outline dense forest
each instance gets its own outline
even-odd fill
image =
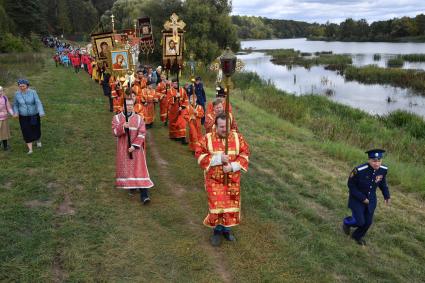
[[[232,16],[232,22],[237,26],[238,36],[241,39],[257,39],[280,38],[309,37],[309,39],[324,40],[355,41],[410,41],[412,40],[425,41],[425,14],[420,14],[412,18],[408,17],[396,18],[384,21],[377,21],[370,24],[364,19],[356,20],[349,18],[339,24],[331,23],[322,24],[285,20],[279,20],[250,16]]]
[[[38,43],[37,35],[49,34],[59,36],[63,34],[65,38],[80,41],[88,41],[90,33],[95,32],[109,31],[112,29],[110,15],[114,13],[116,30],[133,28],[133,20],[143,16],[151,16],[156,45],[155,55],[160,54],[161,31],[163,24],[174,11],[186,22],[186,54],[193,52],[196,57],[208,61],[214,60],[227,45],[236,51],[239,47],[236,27],[232,24],[230,15],[231,9],[230,1],[226,0],[126,0],[25,0],[18,1],[10,0],[0,0],[0,52],[28,51],[37,47]]]
[[[314,30],[321,26],[316,23],[311,24],[306,22],[287,20],[270,19],[262,17],[233,15],[232,20],[233,24],[237,27],[238,37],[241,39],[259,39],[282,38],[307,37],[311,35]]]

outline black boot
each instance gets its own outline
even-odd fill
[[[236,239],[232,233],[230,232],[232,231],[225,231],[227,232],[223,232],[223,234],[224,238],[228,241],[236,241]]]
[[[222,232],[220,231],[214,230],[214,232],[212,236],[211,237],[210,241],[212,246],[217,247],[221,245],[222,239]]]
[[[187,142],[185,137],[184,137],[180,139],[182,144],[185,145],[187,145],[189,143]]]
[[[8,141],[6,140],[2,140],[4,151],[6,151],[10,149],[10,147],[8,145]]]
[[[343,232],[347,235],[350,235],[350,226],[349,226],[344,223],[342,224],[342,228]]]
[[[141,202],[145,205],[149,203],[151,201],[148,194],[148,189],[144,188],[140,189],[140,194]]]

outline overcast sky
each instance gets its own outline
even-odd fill
[[[370,1],[362,0],[299,0],[233,0],[233,15],[242,15],[259,16],[276,19],[285,19],[324,23],[327,21],[338,23],[350,17],[356,19],[365,18],[369,23],[378,20],[387,20],[395,17],[410,16],[414,16],[421,13],[425,13],[425,0],[368,0]]]

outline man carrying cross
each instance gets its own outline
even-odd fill
[[[126,97],[126,101],[127,111],[124,111],[114,116],[112,120],[112,129],[113,135],[117,138],[116,159],[116,180],[115,182],[116,188],[128,190],[132,190],[139,189],[141,193],[140,197],[143,204],[149,203],[150,199],[148,193],[148,188],[154,187],[154,185],[150,178],[146,162],[145,149],[145,139],[146,131],[145,124],[142,117],[133,111],[134,105],[133,99]],[[125,112],[127,112],[127,118]],[[127,137],[128,134],[130,138]]]

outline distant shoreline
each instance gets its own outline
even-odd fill
[[[335,42],[354,42],[358,43],[359,42],[390,43],[425,43],[425,37],[423,36],[420,36],[416,37],[409,37],[390,39],[386,40],[382,39],[376,40],[357,40],[349,39],[351,40],[345,39],[347,40],[341,39],[334,39],[323,37],[301,37],[281,38],[277,38],[257,39],[238,39],[241,41],[255,41],[268,40],[299,39],[306,39],[306,41],[314,41]]]

